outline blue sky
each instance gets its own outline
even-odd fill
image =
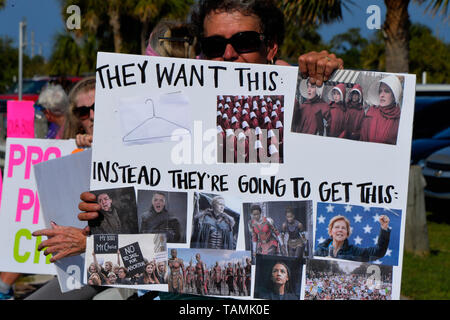
[[[7,0],[5,8],[0,13],[0,37],[8,36],[14,40],[14,45],[17,46],[19,30],[19,23],[25,16],[27,23],[27,36],[30,44],[31,40],[31,31],[34,31],[35,47],[35,53],[39,53],[39,49],[38,45],[42,47],[42,52],[45,57],[49,57],[52,48],[53,38],[58,32],[64,32],[65,23],[62,21],[60,4],[58,0]],[[381,10],[381,24],[384,20],[385,11],[384,1],[380,0],[370,0],[358,1],[354,0],[355,5],[350,6],[351,12],[344,9],[344,18],[342,22],[338,22],[328,25],[322,26],[319,31],[324,41],[330,40],[332,36],[346,31],[350,28],[355,27],[360,27],[362,36],[369,37],[377,30],[369,30],[366,26],[366,20],[370,17],[366,12],[368,5],[378,5]],[[409,8],[409,13],[412,21],[422,23],[429,26],[433,31],[433,33],[445,41],[450,43],[450,33],[448,32],[450,24],[438,16],[434,18],[429,14],[424,13],[426,5],[419,6],[412,1]],[[31,55],[31,49],[29,45],[25,51]]]

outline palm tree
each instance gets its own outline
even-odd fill
[[[410,3],[410,0],[385,0],[385,4],[387,9],[385,22],[383,28],[383,34],[385,39],[386,49],[386,71],[391,72],[409,72],[409,32],[410,22],[408,12],[408,7]],[[433,15],[440,11],[442,15],[447,15],[448,7],[449,3],[448,0],[415,0],[417,3],[422,4],[428,2],[427,10],[431,10]]]
[[[411,0],[384,0],[387,9],[385,22],[383,26],[383,34],[385,42],[385,61],[386,71],[391,72],[409,72],[409,32],[410,22],[408,12],[408,7]],[[290,0],[278,0],[278,4],[283,11],[287,19],[288,25],[294,25],[300,27],[303,25],[313,23],[313,24],[326,23],[342,20],[342,7],[349,9],[346,3],[353,4],[352,0],[298,0],[294,1]],[[439,12],[442,15],[447,16],[449,4],[449,0],[414,0],[419,4],[428,3],[426,11],[430,10],[434,15]]]
[[[355,3],[351,0],[294,0],[296,1],[288,0],[278,0],[278,5],[282,10],[288,23],[297,25],[298,26],[302,26],[314,24],[317,25],[321,23],[329,23],[342,20],[342,8],[349,10],[347,3],[352,5]]]

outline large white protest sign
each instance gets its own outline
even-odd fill
[[[55,266],[49,263],[50,256],[45,257],[43,253],[37,250],[38,245],[43,241],[42,237],[33,237],[32,233],[37,230],[45,228],[45,224],[42,215],[34,174],[33,166],[38,163],[70,154],[76,147],[74,140],[54,140],[7,138],[6,150],[5,169],[2,197],[2,206],[0,210],[0,238],[2,245],[0,249],[0,271],[40,274],[55,274]]]
[[[245,64],[99,53],[97,65],[96,110],[91,189],[114,188],[132,185],[138,190],[188,193],[186,224],[177,226],[185,229],[186,243],[169,244],[169,248],[191,249],[190,254],[183,251],[183,260],[195,261],[196,253],[202,249],[219,249],[248,251],[252,264],[250,297],[271,299],[272,293],[263,291],[270,285],[270,271],[279,267],[277,255],[296,277],[289,298],[299,299],[304,297],[306,265],[298,263],[313,258],[331,260],[358,260],[370,263],[393,265],[390,298],[399,299],[413,113],[415,76],[345,71],[321,88],[308,87],[304,80],[297,83],[298,67]],[[346,241],[345,250],[333,253],[330,247],[322,248],[328,236],[323,229],[337,216],[343,216],[350,220]],[[170,112],[160,117],[154,111],[163,106],[157,102],[172,94],[182,94],[187,105],[177,111],[177,117],[172,117]],[[167,129],[173,133],[169,142],[166,133],[153,135],[152,123],[156,118],[158,128],[162,121],[167,121]],[[357,83],[360,87],[360,106],[352,105],[349,101]],[[128,109],[140,118],[131,120],[124,113],[126,99],[134,104]],[[347,119],[351,109],[358,109],[360,121],[356,123],[356,114]],[[130,141],[128,133],[134,129],[136,140]],[[180,112],[190,124],[180,123]],[[385,86],[390,88],[390,97],[385,96]],[[158,211],[154,203],[147,211]],[[352,119],[353,127],[344,127]],[[165,138],[157,142],[152,138]],[[209,271],[215,266],[206,265]]]

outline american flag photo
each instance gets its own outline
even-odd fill
[[[326,256],[328,255],[319,254],[317,250],[324,249],[324,245],[330,237],[328,230],[331,219],[336,216],[343,216],[348,219],[350,226],[350,235],[347,239],[349,246],[354,246],[358,250],[364,248],[374,248],[377,244],[379,239],[381,228],[379,220],[382,215],[389,217],[389,224],[390,234],[387,249],[383,257],[378,257],[375,259],[369,259],[370,262],[375,264],[390,265],[394,266],[398,265],[400,234],[402,211],[398,209],[393,209],[381,207],[375,207],[356,205],[318,202],[317,206],[316,227],[314,242],[314,256]],[[337,257],[342,259],[355,260],[351,258]],[[332,240],[330,246],[332,245]]]

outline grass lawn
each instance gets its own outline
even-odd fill
[[[428,231],[430,247],[430,255],[426,257],[418,257],[405,251],[403,263],[401,291],[401,295],[407,298],[417,300],[450,300],[450,225],[447,218],[436,218],[434,214],[428,213]],[[447,216],[450,213],[446,211]]]

